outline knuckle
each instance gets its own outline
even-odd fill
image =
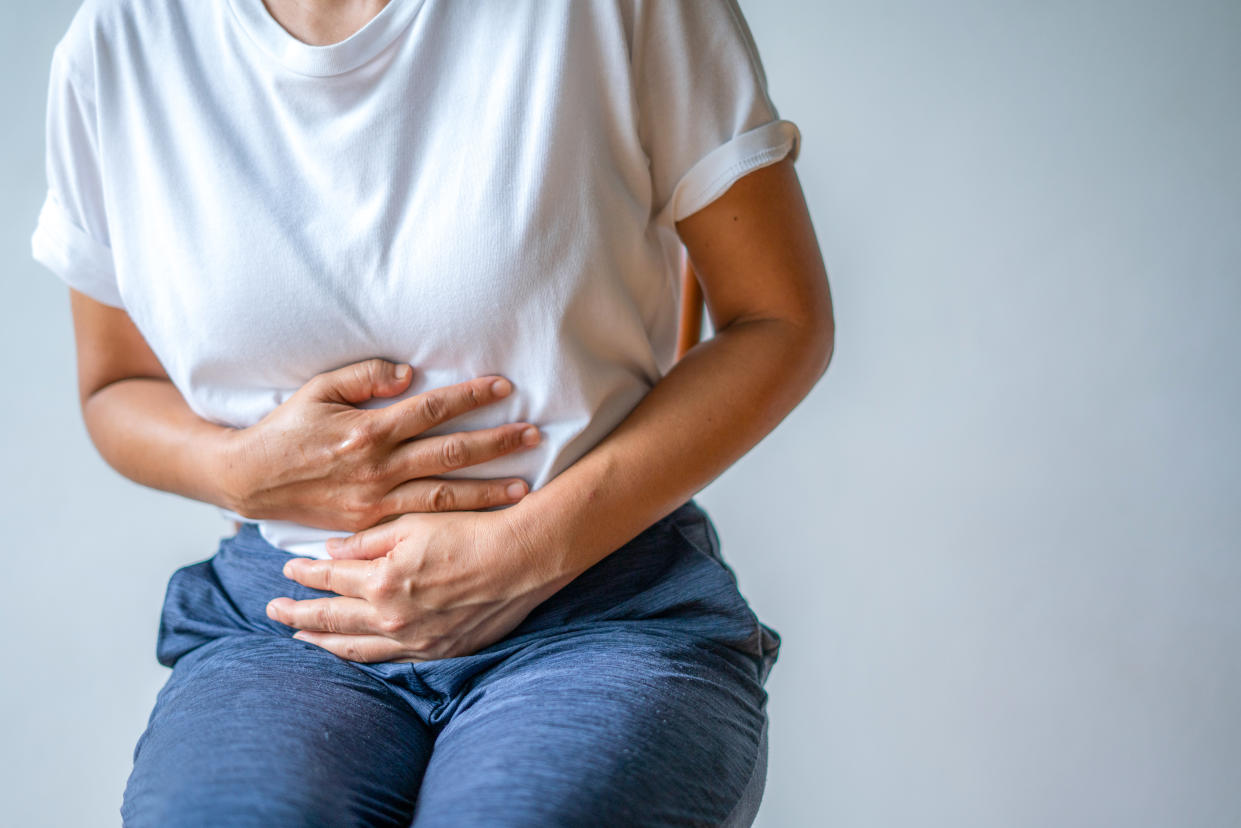
[[[449,483],[445,482],[438,482],[430,489],[428,497],[428,503],[429,511],[447,511],[452,509],[456,502],[455,492]]]
[[[524,426],[507,429],[499,438],[499,448],[503,451],[509,451],[517,448],[522,445],[522,434],[524,430]]]
[[[373,578],[370,587],[371,597],[381,601],[389,599],[395,595],[397,586],[396,581],[390,572],[386,568],[378,571]]]
[[[443,399],[437,394],[428,394],[421,398],[418,407],[419,415],[426,420],[433,423],[439,423],[447,414],[447,406]]]
[[[348,379],[351,384],[365,384],[369,379],[371,372],[366,360],[345,367],[342,371]]]
[[[306,391],[310,392],[312,396],[319,397],[332,384],[332,371],[313,375],[303,386]]]
[[[397,634],[404,628],[405,624],[403,619],[397,615],[393,614],[387,614],[379,617],[378,626],[380,631],[387,634]]]
[[[372,514],[372,507],[370,502],[361,498],[349,500],[345,507],[345,522],[349,531],[357,532],[369,527]]]
[[[365,419],[359,419],[349,425],[346,430],[338,445],[341,453],[346,454],[361,450],[370,445],[374,436],[374,426]]]
[[[446,437],[442,444],[441,453],[444,464],[450,468],[455,468],[466,465],[469,457],[469,451],[464,439],[458,436]]]
[[[321,567],[320,572],[322,573],[323,587],[324,590],[330,592],[335,592],[335,581],[331,567]],[[327,608],[319,608],[323,610]]]

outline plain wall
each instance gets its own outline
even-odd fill
[[[784,639],[770,682],[771,755],[760,826],[1215,826],[1241,824],[1241,260],[1241,5],[1234,1],[1096,2],[744,0],[776,104],[805,134],[798,166],[828,266],[839,330],[829,373],[777,430],[700,495],[751,605]],[[1,250],[5,264],[2,341],[7,402],[0,408],[6,533],[0,793],[7,825],[114,825],[133,747],[167,672],[153,660],[162,589],[174,568],[208,556],[231,528],[210,506],[136,486],[107,467],[89,442],[78,410],[68,289],[29,258],[29,238],[44,193],[42,129],[49,55],[77,6],[76,0],[4,4]]]

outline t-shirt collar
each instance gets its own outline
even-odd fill
[[[238,22],[253,41],[273,58],[293,71],[306,75],[327,76],[345,73],[362,65],[377,55],[394,41],[410,24],[425,0],[392,0],[373,18],[350,37],[337,43],[323,46],[313,46],[295,38],[273,18],[262,0],[228,0]]]

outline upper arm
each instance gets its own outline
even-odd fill
[[[131,377],[167,378],[167,374],[123,307],[111,248],[98,130],[99,123],[93,69],[96,64],[90,7],[84,4],[53,53],[50,69],[46,126],[46,166],[48,190],[31,242],[33,257],[68,284],[75,339],[79,397],[83,407],[93,393],[113,382]]]
[[[826,270],[792,158],[787,158],[743,175],[726,192],[700,210],[676,223],[677,232],[685,245],[702,288],[708,312],[716,331],[738,321],[753,319],[780,319],[802,328],[830,350],[834,337],[834,318]]]
[[[92,394],[111,383],[131,377],[147,377],[168,379],[167,373],[125,310],[102,303],[71,287],[69,291],[76,346],[79,396],[82,406]]]

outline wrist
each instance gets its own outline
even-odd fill
[[[250,433],[245,429],[225,427],[218,432],[211,454],[214,464],[213,478],[216,483],[218,505],[245,517],[249,517],[251,482],[244,471],[247,467],[245,460],[252,453],[249,444]]]
[[[571,546],[565,533],[556,530],[556,523],[549,519],[532,492],[516,504],[492,513],[498,518],[508,539],[521,558],[523,567],[540,589],[546,587],[554,592],[576,578],[584,569],[576,566],[570,554]]]

